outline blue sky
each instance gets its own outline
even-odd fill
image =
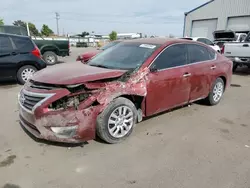
[[[0,8],[0,18],[4,18],[5,24],[12,24],[14,20],[22,19],[21,20],[33,22],[39,30],[42,24],[47,24],[56,32],[55,12],[59,12],[60,16],[59,25],[61,34],[63,32],[72,34],[84,31],[94,32],[100,34],[107,34],[114,30],[120,33],[127,32],[141,32],[148,35],[154,35],[165,36],[171,34],[181,37],[183,28],[184,13],[206,2],[208,0],[71,0],[73,1],[65,0],[2,0]]]

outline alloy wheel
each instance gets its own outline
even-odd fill
[[[115,138],[121,138],[125,136],[131,129],[133,125],[134,121],[134,115],[132,109],[131,109],[127,106],[124,105],[117,108],[112,112],[108,120],[108,130],[111,136]]]
[[[214,87],[213,92],[213,98],[215,102],[218,102],[221,98],[223,94],[224,90],[224,84],[221,82],[217,82]]]

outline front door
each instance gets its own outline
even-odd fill
[[[147,86],[146,109],[146,117],[172,108],[187,103],[189,99],[190,89],[190,79],[191,73],[190,75],[189,69],[187,65],[187,61],[188,57],[187,48],[185,44],[175,44],[163,50],[160,54],[151,65],[150,68],[151,71],[148,76],[149,82]]]

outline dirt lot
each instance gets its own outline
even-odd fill
[[[241,69],[237,74],[233,76],[232,87],[226,92],[222,101],[218,106],[210,107],[199,104],[195,104],[145,120],[136,127],[135,131],[127,141],[116,145],[109,145],[96,141],[90,141],[87,145],[74,147],[52,145],[40,142],[36,142],[23,131],[18,122],[17,99],[17,94],[21,87],[15,84],[5,85],[0,85],[0,105],[1,120],[0,143],[0,187],[40,188],[44,187],[77,188],[107,188],[139,187],[148,188],[164,188],[168,187],[175,188],[250,188],[250,85],[250,72]],[[62,59],[67,62],[73,61],[80,50],[73,50],[72,57]]]

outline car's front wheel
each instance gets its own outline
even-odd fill
[[[137,111],[135,105],[129,100],[125,98],[121,97],[114,99],[98,117],[97,120],[97,135],[103,140],[108,143],[113,144],[118,143],[126,139],[131,134],[136,123],[137,117]]]
[[[23,85],[24,84],[30,79],[37,70],[34,66],[28,65],[24,66],[23,66],[18,70],[17,75],[17,81],[21,84]]]
[[[217,78],[213,85],[212,89],[211,90],[207,99],[208,103],[211,105],[215,105],[219,103],[224,93],[225,85],[224,80],[223,82],[222,78]]]

